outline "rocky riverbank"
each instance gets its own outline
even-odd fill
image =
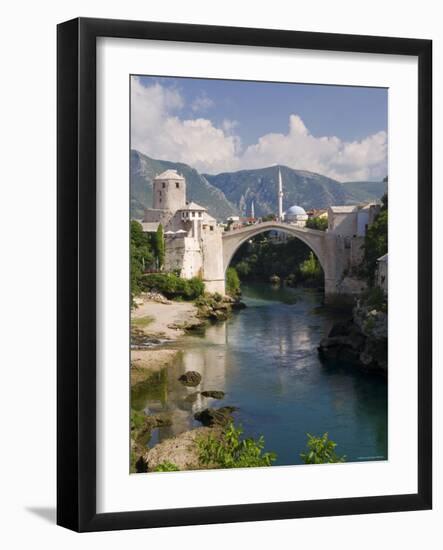
[[[369,304],[361,303],[353,308],[352,318],[345,322],[341,322],[334,325],[326,338],[322,339],[318,349],[321,357],[328,360],[338,360],[347,362],[368,370],[387,373],[387,343],[388,333],[387,313],[383,308],[377,309]]]
[[[198,298],[195,302],[198,311],[197,315],[199,319],[204,319],[212,321],[222,321],[227,320],[233,311],[239,310],[244,308],[247,306],[238,298],[233,298],[227,295],[223,296],[217,293],[213,294],[206,294]]]
[[[136,307],[131,313],[131,377],[132,399],[135,400],[148,390],[159,400],[163,400],[171,365],[181,349],[174,343],[186,335],[205,330],[210,323],[225,320],[237,309],[245,307],[239,300],[216,294],[205,294],[193,303],[168,300],[159,293],[144,293],[136,298]],[[205,435],[207,431],[216,433],[232,419],[233,407],[205,408],[194,416],[204,427],[186,431],[149,448],[148,447],[154,429],[170,426],[177,420],[172,413],[154,414],[148,410],[131,411],[131,472],[153,471],[161,464],[172,463],[181,469],[192,469],[200,467],[195,439],[199,434]],[[177,379],[184,386],[196,389],[185,399],[196,398],[201,394],[202,398],[223,399],[225,393],[217,388],[201,388],[202,380],[199,372],[187,371]]]
[[[154,471],[162,464],[168,463],[174,465],[180,470],[194,470],[203,468],[207,469],[208,465],[203,465],[200,460],[198,446],[198,440],[213,434],[221,435],[222,431],[220,428],[215,429],[206,427],[203,427],[190,430],[172,438],[164,441],[145,451],[140,457],[137,462],[139,471]]]
[[[131,471],[139,473],[153,471],[171,464],[177,469],[184,470],[207,468],[209,465],[201,463],[198,444],[200,439],[211,434],[217,438],[222,437],[224,428],[234,419],[233,415],[237,408],[230,406],[210,407],[203,408],[194,414],[194,419],[201,423],[202,427],[187,430],[163,441],[149,448],[153,429],[167,427],[174,424],[175,418],[172,412],[149,413],[145,410],[139,411],[133,410],[131,414]],[[225,395],[223,391],[215,390],[199,390],[203,379],[197,371],[188,371],[179,376],[178,380],[183,386],[195,389],[193,393],[188,395],[196,396],[200,394],[204,397],[209,397],[213,399],[223,399]],[[161,373],[154,373],[148,381],[151,389],[162,382],[161,378],[165,371]],[[140,384],[133,388],[134,392],[140,385]]]
[[[170,364],[179,351],[178,349],[164,348],[164,344],[170,344],[187,334],[203,332],[209,322],[222,321],[228,319],[232,312],[246,306],[239,299],[217,294],[205,294],[193,302],[172,301],[155,292],[141,293],[134,301],[136,306],[131,312],[131,384],[139,383],[143,378],[145,372],[147,377],[153,372],[159,371]]]
[[[131,312],[131,385],[137,384],[154,372],[160,371],[171,363],[179,352],[179,349],[164,348],[164,344],[170,344],[183,337],[186,333],[202,329],[205,323],[199,314],[199,310],[193,302],[176,302],[167,299],[159,293],[149,292],[151,293],[143,293],[135,299],[136,306]]]
[[[201,462],[198,441],[210,435],[218,439],[223,437],[224,429],[233,419],[232,413],[238,410],[234,407],[227,406],[218,408],[207,408],[193,415],[203,426],[189,430],[156,444],[152,448],[148,448],[149,438],[152,429],[159,427],[171,425],[171,418],[168,414],[152,415],[146,415],[141,428],[132,432],[132,439],[133,471],[140,473],[152,471],[156,471],[159,466],[165,464],[172,464],[179,470],[211,469],[211,465]],[[137,413],[140,417],[143,413]]]

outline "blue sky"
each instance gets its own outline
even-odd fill
[[[188,163],[200,170],[214,173],[244,168],[253,168],[277,164],[286,164],[292,167],[321,173],[342,181],[360,179],[381,179],[387,172],[387,89],[282,83],[155,77],[132,77],[132,145],[150,156]]]
[[[221,124],[224,119],[233,119],[238,121],[240,135],[247,145],[255,143],[261,135],[271,132],[283,132],[287,130],[289,113],[298,113],[314,136],[335,135],[345,140],[360,140],[380,130],[387,130],[387,89],[303,84],[176,78],[144,78],[140,80],[145,86],[157,82],[179,90],[187,102],[181,111],[184,117],[196,116],[191,106],[196,97],[206,97],[213,101],[213,105],[203,110],[216,124]]]

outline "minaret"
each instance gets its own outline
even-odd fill
[[[278,176],[278,221],[283,221],[283,197],[282,180],[280,168],[279,167]]]
[[[251,206],[251,218],[254,219],[255,219],[255,212],[254,205],[254,201],[252,201]]]

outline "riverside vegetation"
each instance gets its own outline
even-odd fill
[[[185,469],[218,469],[261,467],[270,467],[278,456],[274,452],[264,451],[265,443],[263,435],[256,439],[248,437],[242,437],[243,431],[242,426],[235,426],[231,420],[223,429],[217,428],[204,435],[198,435],[195,439],[197,461],[192,468],[187,464]],[[337,455],[335,451],[337,444],[328,438],[329,434],[325,433],[317,437],[307,433],[306,451],[298,453],[305,464],[344,463],[346,457]],[[153,471],[160,472],[180,471],[182,468],[170,461],[166,460],[155,465],[151,470],[148,466],[149,457],[147,461],[142,455],[138,460],[133,462],[134,471],[141,472]]]

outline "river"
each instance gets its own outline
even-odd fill
[[[276,465],[301,464],[299,453],[305,450],[306,433],[319,434],[328,432],[330,438],[337,442],[337,454],[346,455],[346,461],[387,460],[387,383],[384,377],[363,372],[351,365],[324,363],[318,358],[317,345],[341,315],[322,306],[322,295],[315,290],[279,288],[256,284],[242,287],[243,299],[248,308],[235,313],[229,321],[210,326],[203,336],[187,336],[180,344],[181,353],[177,357],[174,364],[161,374],[155,387],[147,385],[136,388],[132,396],[132,407],[152,413],[167,410],[172,413],[173,426],[156,429],[148,446],[199,425],[193,418],[194,411],[210,406],[234,405],[239,409],[235,417],[236,422],[242,425],[246,435],[256,437],[263,434],[265,441],[265,450],[277,453]],[[221,400],[202,397],[195,389],[182,386],[177,380],[180,374],[188,370],[196,370],[203,375],[200,389],[225,391],[225,398]]]

